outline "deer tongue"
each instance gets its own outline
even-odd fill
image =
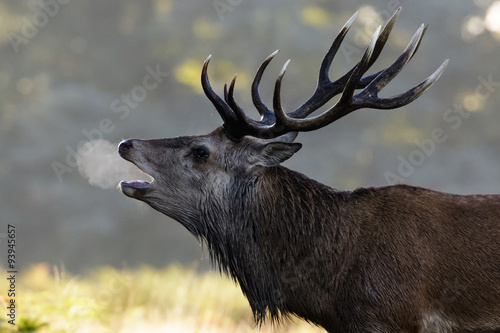
[[[133,187],[136,188],[140,189],[145,188],[149,188],[151,185],[151,183],[146,181],[140,180],[131,180],[133,181],[124,182],[128,185]]]
[[[150,182],[145,181],[141,180],[133,180],[131,181],[122,181],[119,186],[122,192],[126,195],[133,198],[137,198],[142,196],[146,194],[149,190],[151,187],[152,183]]]

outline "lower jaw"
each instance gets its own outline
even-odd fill
[[[142,181],[132,181],[130,182],[122,181],[119,186],[121,190],[126,196],[137,199],[141,198],[148,193],[151,189],[151,183]]]

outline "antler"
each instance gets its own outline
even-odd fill
[[[406,105],[420,96],[438,80],[447,65],[448,60],[444,61],[434,73],[418,85],[401,94],[387,98],[379,98],[378,94],[403,68],[410,60],[417,50],[427,27],[423,25],[418,29],[403,52],[391,66],[370,76],[362,77],[376,60],[381,52],[400,12],[400,7],[383,27],[379,26],[361,60],[349,71],[345,75],[333,82],[329,79],[329,72],[332,61],[349,29],[356,17],[357,13],[352,16],[340,31],[323,60],[320,68],[318,82],[315,92],[308,100],[294,111],[289,113],[284,112],[281,102],[281,83],[290,59],[285,63],[275,83],[272,112],[261,100],[258,89],[263,72],[278,51],[273,52],[260,66],[253,81],[251,91],[253,102],[262,118],[258,121],[248,118],[236,102],[233,95],[236,79],[235,75],[228,88],[224,85],[224,101],[211,88],[207,73],[208,66],[211,56],[205,60],[202,72],[202,85],[205,93],[218,111],[224,122],[223,127],[226,134],[232,141],[238,141],[245,135],[263,138],[274,138],[289,132],[302,131],[311,131],[321,128],[358,109],[365,107],[379,109],[393,109]],[[336,104],[318,116],[305,118],[310,114],[322,106],[339,93],[343,93]],[[363,89],[355,94],[356,89]]]

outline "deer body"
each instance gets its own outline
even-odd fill
[[[331,332],[452,332],[476,328],[492,331],[500,326],[500,195],[453,195],[412,186],[398,185],[379,188],[364,188],[353,191],[338,191],[282,166],[267,167],[258,165],[246,170],[236,163],[229,172],[235,176],[221,178],[213,167],[199,168],[201,175],[187,178],[194,183],[205,177],[210,185],[203,182],[195,201],[182,197],[154,200],[160,194],[153,190],[140,198],[162,212],[178,220],[197,237],[206,241],[211,256],[221,269],[237,281],[248,299],[257,320],[264,320],[267,312],[273,320],[279,320],[280,316],[293,313],[325,328]],[[183,169],[188,162],[176,160],[177,156],[186,156],[182,149],[190,150],[189,145],[217,145],[224,154],[216,160],[230,160],[235,151],[232,142],[225,137],[221,128],[207,136],[131,142],[132,147],[122,155],[136,162],[139,167],[154,177],[157,188],[178,188],[173,196],[181,196],[187,184],[177,183],[179,164]],[[154,171],[157,167],[166,165],[170,171]]]
[[[411,102],[435,82],[444,68],[445,63],[427,80],[402,95],[381,99],[376,95],[413,55],[425,29],[420,28],[403,54],[387,69],[367,77],[361,77],[378,55],[397,17],[397,12],[382,30],[378,30],[362,60],[345,76],[332,83],[328,78],[328,68],[352,19],[346,25],[323,61],[317,90],[310,99],[296,111],[286,114],[282,110],[279,94],[283,70],[276,83],[273,112],[264,105],[258,95],[258,85],[264,69],[275,54],[271,55],[260,67],[252,86],[252,98],[262,117],[260,122],[248,119],[233,99],[234,79],[222,99],[211,90],[207,75],[208,58],[202,71],[202,86],[224,121],[224,125],[207,135],[150,140],[130,139],[120,144],[118,153],[154,178],[153,182],[133,181],[120,183],[125,195],[142,201],[183,224],[192,234],[206,242],[212,260],[226,273],[238,282],[248,300],[258,324],[268,317],[276,321],[293,313],[332,332],[500,332],[500,195],[453,195],[405,185],[338,191],[279,165],[300,149],[302,144],[293,142],[298,132],[317,129],[361,107],[394,108]],[[320,116],[304,118],[340,91],[344,92],[338,103]]]

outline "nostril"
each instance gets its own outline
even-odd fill
[[[122,141],[119,145],[118,150],[119,154],[123,154],[125,153],[133,147],[132,142],[130,141]]]

